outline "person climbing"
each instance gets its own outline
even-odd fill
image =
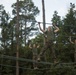
[[[55,50],[53,48],[53,43],[55,39],[54,37],[55,37],[54,33],[56,33],[60,30],[59,29],[53,22],[53,26],[49,26],[47,29],[47,30],[42,29],[40,25],[40,22],[38,22],[40,30],[42,31],[46,39],[45,38],[45,42],[44,46],[38,56],[37,60],[40,61],[42,56],[44,55],[45,51],[49,48],[52,52],[53,58],[53,62],[56,63],[57,61],[56,62],[56,57]]]
[[[76,38],[74,38],[74,42],[71,37],[70,35],[69,39],[70,43],[74,44],[74,50],[75,48],[74,53],[74,58],[75,60],[74,61],[76,62]]]
[[[32,49],[33,56],[33,60],[36,61],[34,62],[33,65],[34,69],[38,69],[37,64],[37,63],[34,63],[36,62],[37,62],[38,52],[39,45],[36,43],[32,44],[34,45],[30,44],[29,47],[31,49]]]

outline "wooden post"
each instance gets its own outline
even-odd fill
[[[43,17],[43,28],[45,31],[46,26],[45,25],[45,7],[44,0],[42,0],[42,5]],[[44,36],[43,40],[44,38],[44,43],[43,43],[45,46],[45,42],[46,38]],[[46,56],[44,56],[44,57],[46,61]]]
[[[45,31],[45,9],[44,0],[42,0],[42,5],[43,17],[43,28]],[[44,46],[45,44],[45,36],[44,38]]]
[[[75,46],[74,44],[75,48],[74,57],[76,63],[76,38],[75,40]]]
[[[45,9],[44,0],[42,0],[42,4],[43,16],[43,28],[45,31]]]
[[[17,0],[17,18],[16,31],[16,59],[17,57],[16,62],[16,75],[19,75],[19,61],[17,60],[19,57],[19,0]]]

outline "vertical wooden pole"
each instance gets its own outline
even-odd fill
[[[76,61],[76,38],[75,41],[75,46],[74,44],[75,48],[75,52],[74,55],[75,63]]]
[[[42,5],[43,17],[43,28],[45,31],[45,7],[44,0],[42,0]],[[45,44],[45,36],[44,38],[44,46]]]
[[[43,16],[43,28],[45,31],[45,9],[44,0],[42,0],[42,4]]]
[[[17,18],[16,31],[16,59],[17,57],[16,62],[16,75],[19,75],[19,61],[17,60],[19,57],[19,0],[17,0]]]
[[[46,26],[45,25],[45,5],[44,0],[42,0],[42,5],[43,17],[43,28],[45,31]],[[46,38],[45,37],[43,38],[44,42],[43,44],[45,45],[45,42]],[[44,56],[44,57],[46,61],[46,56]]]

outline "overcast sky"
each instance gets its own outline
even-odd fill
[[[76,4],[76,0],[44,0],[45,2],[45,13],[46,17],[45,15],[46,18],[46,22],[51,22],[51,19],[53,14],[55,10],[58,11],[59,15],[62,17],[66,16],[64,15],[66,14],[71,2]],[[16,3],[16,0],[0,0],[0,4],[3,4],[5,7],[5,9],[8,13],[8,10],[11,14],[11,9],[12,11],[11,6],[15,1]],[[41,23],[42,19],[42,0],[33,0],[33,1],[36,7],[37,6],[38,7],[40,11],[40,15],[38,15],[37,20],[38,21],[40,21]]]

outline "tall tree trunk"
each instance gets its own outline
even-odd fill
[[[25,23],[25,39],[24,37],[25,43],[25,47],[26,45],[26,20]]]
[[[12,35],[11,39],[12,37],[11,42],[11,49],[13,52],[13,37],[14,39],[13,34],[13,25],[12,28]]]

